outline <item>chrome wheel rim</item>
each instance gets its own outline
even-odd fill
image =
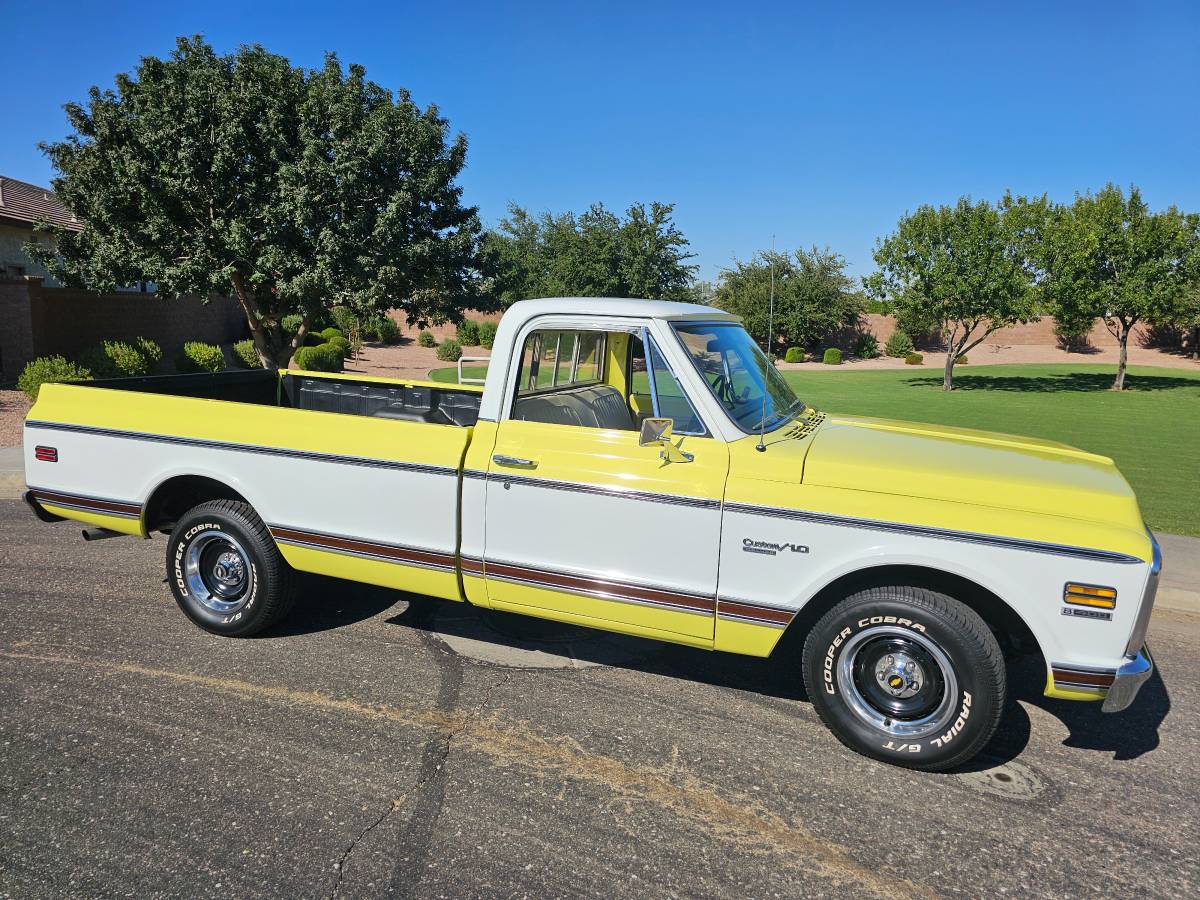
[[[236,611],[246,604],[252,583],[250,557],[238,541],[224,532],[208,531],[199,535],[188,545],[184,560],[184,576],[190,593],[204,606],[214,612],[225,615]]]
[[[957,678],[947,655],[936,643],[920,632],[898,626],[880,625],[859,631],[847,641],[837,664],[837,684],[852,713],[864,723],[891,737],[917,739],[946,730],[956,715],[958,702]]]

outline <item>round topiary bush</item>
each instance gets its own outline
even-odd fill
[[[843,360],[841,350],[837,348],[828,348],[824,351],[823,358],[823,363],[827,365],[841,365]]]
[[[286,334],[293,335],[297,333],[303,321],[303,316],[299,314],[291,314],[283,317],[280,321],[281,328]]]
[[[92,374],[88,369],[57,355],[34,359],[27,364],[18,379],[17,386],[32,401],[36,401],[42,385],[48,383],[87,380],[92,380]]]
[[[479,344],[484,348],[489,350],[493,348],[494,342],[498,327],[497,323],[493,322],[482,322],[479,326]]]
[[[341,351],[344,359],[349,358],[351,354],[351,342],[341,335],[336,335],[329,338],[328,343],[338,347]]]
[[[460,344],[454,340],[446,340],[437,346],[436,355],[439,360],[452,362],[456,362],[462,355],[462,350]]]
[[[306,333],[304,340],[303,346],[312,347],[320,346],[322,344],[326,343],[326,338],[318,331],[310,331]]]
[[[176,358],[176,370],[180,373],[213,373],[221,371],[225,368],[225,361],[223,353],[219,346],[200,342],[186,342]]]
[[[804,362],[806,354],[802,348],[798,347],[791,347],[786,350],[784,360],[789,363],[800,363]]]
[[[234,344],[232,349],[234,355],[242,366],[249,369],[259,369],[263,368],[262,363],[258,356],[253,339],[245,339]]]
[[[479,345],[479,324],[469,319],[465,319],[457,328],[456,339],[461,346],[475,346]]]
[[[325,328],[319,332],[326,342],[335,337],[339,337],[344,338],[345,336],[339,328],[332,326]]]
[[[904,360],[906,365],[923,365],[923,357],[922,353],[912,352],[906,355]]]
[[[421,331],[418,336],[418,343],[421,347],[432,348],[437,346],[437,342],[432,333],[427,329]]]
[[[898,358],[905,357],[914,352],[915,347],[911,339],[906,332],[897,329],[889,338],[885,345],[885,353],[890,357]]]
[[[344,358],[341,348],[330,342],[313,347],[302,347],[297,351],[292,360],[293,367],[310,371],[327,372],[342,372],[344,365]]]

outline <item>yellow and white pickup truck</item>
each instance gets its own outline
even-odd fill
[[[1153,670],[1144,639],[1160,568],[1160,553],[1127,483],[1109,459],[1056,443],[1000,434],[820,412],[803,404],[734,317],[709,307],[650,301],[570,298],[520,302],[501,321],[484,387],[293,371],[258,371],[45,385],[25,424],[26,499],[41,519],[83,521],[87,537],[166,534],[166,581],[183,611],[200,627],[224,636],[248,636],[276,622],[290,607],[298,570],[708,649],[760,656],[800,646],[794,663],[820,716],[845,744],[875,758],[922,769],[949,769],[976,754],[995,732],[1006,699],[1003,645],[1042,654],[1048,695],[1124,709]]]

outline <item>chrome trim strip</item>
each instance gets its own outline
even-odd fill
[[[609,496],[626,499],[686,506],[696,508],[717,510],[721,509],[721,501],[712,499],[689,497],[681,495],[663,494],[629,489],[562,481],[496,472],[491,472],[486,475],[487,479],[525,486],[597,495]]]
[[[101,436],[239,452],[243,452],[291,458],[429,474],[458,476],[458,468],[397,461],[270,447],[213,440],[128,431],[108,428],[39,421],[26,421],[26,427],[90,434]]]
[[[556,593],[565,593],[613,601],[630,605],[654,607],[674,612],[686,613],[711,618],[712,612],[641,599],[634,599],[616,593],[553,586],[543,582],[511,576],[502,576],[486,572],[486,579],[504,581],[550,591]]]
[[[721,611],[718,607],[718,618],[728,620],[737,621],[758,626],[775,628],[779,630],[784,630],[788,627],[786,623],[776,622],[769,620],[734,614],[726,611]]]
[[[1001,547],[1012,549],[1122,564],[1144,564],[1142,559],[1117,552],[977,533],[958,531],[933,527],[833,515],[814,512],[736,503],[725,503],[724,511],[753,515],[760,515],[826,525],[884,531],[893,533]]]
[[[277,543],[375,560],[397,565],[452,572],[457,571],[457,555],[443,551],[388,543],[360,538],[311,531],[272,523],[268,528]],[[441,556],[449,560],[443,564],[434,562],[400,558],[387,554],[386,550]],[[380,553],[337,546],[329,541],[321,542],[321,538],[351,542],[379,547]],[[279,536],[277,529],[310,536],[313,540]]]

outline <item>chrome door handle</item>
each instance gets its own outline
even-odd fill
[[[493,462],[498,465],[507,467],[531,469],[536,468],[537,462],[533,460],[504,455],[497,454],[492,457]]]

